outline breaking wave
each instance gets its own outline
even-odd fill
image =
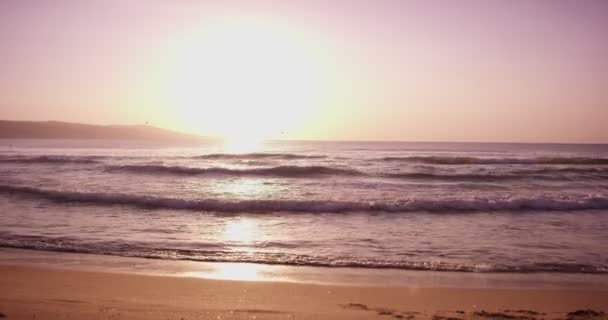
[[[73,253],[97,254],[155,259],[212,262],[252,263],[280,265],[385,269],[472,272],[500,272],[523,273],[549,272],[606,274],[608,270],[605,265],[599,265],[576,263],[538,263],[516,264],[506,263],[502,264],[476,263],[465,264],[432,260],[420,262],[420,258],[411,260],[403,259],[399,260],[393,259],[370,258],[347,256],[333,256],[298,254],[281,252],[268,252],[263,249],[270,247],[283,247],[289,244],[279,242],[269,243],[251,243],[248,251],[241,251],[232,249],[219,243],[196,243],[196,249],[192,248],[172,247],[171,244],[116,241],[87,241],[82,239],[67,237],[54,238],[41,236],[21,235],[0,232],[0,247]]]
[[[608,168],[550,168],[515,170],[499,173],[494,172],[480,173],[455,173],[451,174],[441,173],[415,172],[381,173],[366,173],[352,169],[330,167],[324,166],[284,166],[238,169],[219,167],[202,168],[181,166],[151,165],[121,165],[107,166],[106,170],[110,172],[123,172],[140,174],[159,175],[212,176],[257,176],[280,177],[297,177],[302,178],[324,176],[375,176],[383,178],[411,180],[433,180],[456,181],[496,181],[526,179],[553,180],[559,180],[567,178],[566,174],[583,174],[592,175],[596,178],[608,178]]]
[[[323,166],[280,166],[265,168],[235,169],[219,167],[202,168],[179,166],[149,165],[123,165],[119,166],[109,166],[105,168],[109,171],[116,171],[146,174],[163,174],[186,175],[211,175],[244,176],[267,176],[290,177],[311,177],[323,175],[343,175],[348,176],[359,175],[363,174],[355,170],[335,168]]]
[[[242,154],[222,153],[217,153],[215,154],[209,154],[191,157],[197,159],[208,159],[213,160],[218,159],[279,159],[283,160],[298,159],[316,159],[327,158],[323,155],[304,155],[300,154],[280,153],[246,153]]]
[[[196,200],[124,194],[100,193],[88,193],[82,192],[49,190],[30,187],[18,186],[0,185],[0,193],[12,195],[19,195],[42,199],[58,203],[80,203],[104,206],[121,205],[130,206],[147,209],[163,209],[239,213],[290,212],[313,213],[381,212],[453,212],[492,211],[558,211],[608,209],[608,198],[594,195],[574,197],[513,197],[491,198],[443,199],[407,199],[388,202],[368,202],[321,200],[239,200],[229,201],[218,199],[202,199]]]
[[[454,181],[494,181],[513,180],[535,178],[553,180],[559,180],[559,177],[543,176],[535,176],[511,174],[472,174],[474,173],[466,174],[446,174],[424,173],[413,172],[409,173],[393,173],[384,175],[384,177],[395,179],[414,180],[431,180]]]
[[[561,180],[571,178],[567,174],[584,175],[589,178],[604,179],[608,179],[608,168],[543,168],[539,169],[535,169],[513,170],[500,173],[493,172],[483,173],[459,173],[449,174],[437,173],[415,172],[391,173],[382,176],[395,179],[418,180],[433,180],[456,181],[502,181],[526,179],[543,180]]]
[[[42,156],[25,157],[23,156],[6,156],[0,158],[0,163],[12,163],[35,164],[72,164],[76,163],[85,164],[98,163],[99,161],[93,156],[89,157],[67,156],[62,156],[44,155]]]
[[[478,164],[482,165],[487,164],[541,164],[564,165],[608,165],[608,158],[569,157],[548,157],[526,158],[488,158],[466,157],[424,156],[410,156],[406,157],[385,157],[380,159],[384,161],[396,161],[416,163],[436,164],[445,165],[467,165]]]

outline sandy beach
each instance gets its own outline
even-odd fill
[[[0,311],[5,319],[433,319],[437,320],[456,319],[607,319],[605,312],[608,308],[608,290],[599,288],[496,288],[393,286],[313,284],[276,281],[252,281],[218,280],[170,275],[150,275],[124,272],[83,270],[73,265],[69,268],[57,268],[59,262],[51,262],[48,267],[27,262],[16,264],[13,259],[8,265],[5,261],[0,267]],[[54,254],[57,260],[85,257],[91,260],[97,256]],[[22,251],[4,250],[3,255],[17,255]]]

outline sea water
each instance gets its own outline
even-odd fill
[[[164,143],[100,140],[0,140],[0,247],[180,260],[319,266],[478,272],[527,272],[608,273],[608,145],[451,143],[271,141],[241,149],[217,142],[197,143]]]

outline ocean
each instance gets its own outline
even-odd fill
[[[511,272],[608,273],[608,145],[366,142],[299,142],[273,141],[243,149],[212,143],[180,144],[126,141],[87,140],[0,140],[0,247],[162,259],[219,262],[245,262],[266,264],[470,272]]]

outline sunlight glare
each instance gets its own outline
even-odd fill
[[[259,235],[259,229],[257,224],[254,220],[250,219],[243,218],[235,221],[231,221],[227,223],[223,232],[223,236],[224,240],[228,241],[232,241],[241,242],[245,244],[250,244],[258,239]]]
[[[307,37],[286,26],[261,17],[241,16],[236,15],[205,22],[206,26],[184,41],[182,51],[176,57],[177,64],[171,78],[173,91],[173,104],[189,127],[199,126],[202,130],[236,141],[259,141],[263,139],[275,138],[297,125],[318,105],[321,79],[319,72],[323,67],[315,52],[316,48],[307,41]]]
[[[225,139],[223,147],[223,151],[227,153],[252,153],[258,151],[262,142],[259,138],[253,137],[248,138],[244,137],[233,137]]]
[[[272,197],[274,189],[272,185],[266,184],[263,180],[257,179],[233,179],[229,180],[223,181],[216,185],[216,190],[226,196],[237,198],[241,198],[258,199]]]
[[[260,281],[269,280],[273,278],[277,278],[277,276],[272,274],[271,270],[272,270],[271,266],[247,263],[215,263],[209,265],[212,267],[210,271],[192,272],[187,273],[184,275],[209,279],[224,280],[251,281]]]

